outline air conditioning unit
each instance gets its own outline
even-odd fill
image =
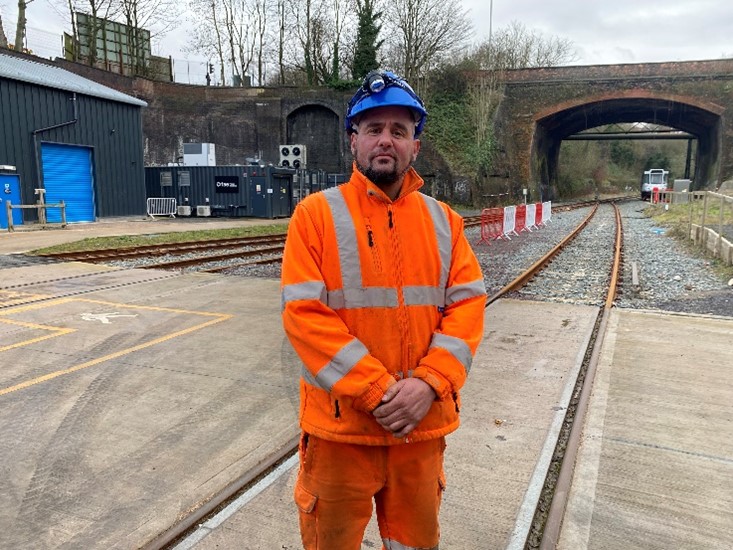
[[[203,206],[197,206],[196,209],[196,213],[197,217],[210,217],[211,215],[211,208],[208,204]]]
[[[299,169],[305,168],[307,163],[306,152],[306,146],[298,144],[286,144],[284,145],[280,145],[280,161],[279,165],[283,167]]]
[[[180,216],[191,216],[192,212],[192,209],[190,205],[181,205],[177,206],[177,215]]]
[[[216,166],[215,144],[211,143],[183,143],[183,166]]]

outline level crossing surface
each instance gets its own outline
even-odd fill
[[[0,548],[140,548],[274,452],[290,445],[297,436],[298,363],[281,330],[279,281],[130,269],[71,262],[0,269],[0,465]],[[733,400],[731,320],[615,309],[604,344],[560,542],[560,548],[733,548],[733,422],[730,405]],[[446,461],[448,485],[441,513],[444,549],[522,548],[567,401],[597,314],[597,308],[500,299],[487,309],[485,335],[462,395],[462,427],[448,438]],[[226,520],[215,523],[191,548],[300,548],[295,507],[292,501],[293,466]],[[368,529],[363,548],[380,547],[374,523]],[[0,253],[20,251],[14,239],[0,239]],[[42,246],[24,239],[22,247]]]
[[[684,548],[727,549],[733,546],[733,419],[730,404],[733,400],[733,323],[731,319],[615,309],[612,314],[601,355],[558,548],[565,550],[597,548],[625,550]],[[446,462],[448,485],[441,513],[442,547],[448,550],[525,548],[526,531],[546,469],[546,455],[557,421],[547,410],[562,410],[566,388],[560,381],[576,373],[557,367],[575,365],[571,352],[557,353],[567,346],[579,352],[582,331],[590,326],[589,308],[499,299],[487,311],[487,331],[464,391],[463,427],[448,439]],[[220,520],[215,518],[177,546],[177,550],[299,548],[292,494],[298,465],[294,465],[241,509]],[[374,520],[369,526],[361,550],[381,547],[378,530]],[[556,321],[571,328],[572,335],[551,328]],[[549,398],[560,392],[564,395],[554,406]],[[517,322],[540,316],[547,321]]]
[[[441,510],[441,548],[462,549],[522,548],[529,529],[555,443],[594,324],[597,308],[523,301],[501,300],[487,309],[485,333],[462,394],[462,427],[447,438],[446,463],[447,486]],[[225,521],[213,520],[175,548],[204,550],[244,548],[262,550],[274,548],[301,549],[297,523],[297,513],[292,496],[297,469],[295,465]],[[362,549],[382,548],[376,524],[373,520],[367,530]]]

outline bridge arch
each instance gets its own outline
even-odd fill
[[[298,105],[291,109],[284,118],[284,127],[282,133],[289,144],[303,144],[307,146],[307,164],[329,172],[335,173],[343,171],[344,159],[344,133],[342,129],[340,116],[329,105],[310,102]],[[338,151],[338,155],[333,154]]]
[[[671,127],[691,134],[697,141],[693,188],[702,188],[718,178],[720,167],[720,151],[722,143],[722,114],[724,110],[719,106],[692,98],[669,94],[651,93],[646,90],[625,90],[610,94],[600,94],[584,98],[578,98],[551,106],[539,112],[535,115],[530,168],[532,180],[548,184],[554,189],[557,182],[557,171],[561,143],[565,138],[588,129],[615,123],[645,122]]]

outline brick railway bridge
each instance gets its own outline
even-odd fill
[[[581,131],[603,125],[626,122],[645,122],[672,127],[692,135],[697,142],[693,188],[700,189],[713,186],[733,176],[733,59],[704,61],[565,67],[506,71],[502,82],[503,94],[494,116],[494,129],[499,151],[490,184],[493,189],[508,189],[518,195],[527,186],[534,197],[554,183],[561,141]],[[215,142],[218,164],[243,164],[248,157],[258,157],[267,162],[278,163],[280,143],[306,144],[308,167],[333,172],[350,172],[351,156],[343,128],[343,115],[350,95],[325,89],[279,88],[224,88],[155,82],[139,78],[129,78],[75,64],[57,61],[61,66],[147,101],[149,106],[143,113],[146,164],[167,164],[180,156],[183,142]],[[417,166],[437,196],[452,194],[452,175],[440,156],[426,143]]]

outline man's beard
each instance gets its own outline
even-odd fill
[[[397,170],[396,162],[393,169],[386,171],[379,171],[371,167],[371,165],[366,167],[361,165],[357,160],[356,164],[357,168],[365,177],[378,186],[385,186],[393,184],[400,180],[411,166],[409,165],[399,173]]]

